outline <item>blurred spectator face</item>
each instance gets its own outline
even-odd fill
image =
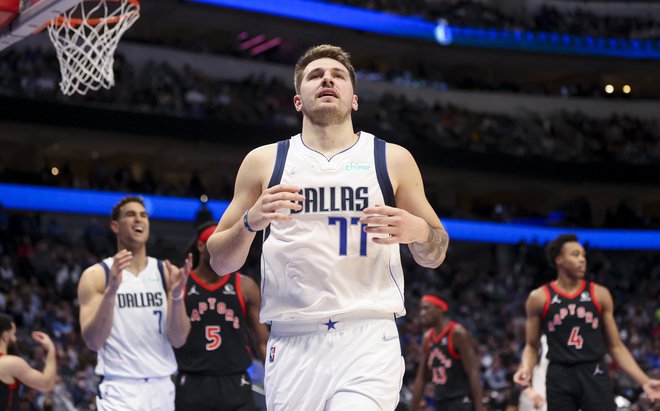
[[[111,222],[111,227],[113,231],[122,245],[139,245],[146,244],[149,237],[149,221],[147,213],[143,205],[136,202],[130,202],[123,205],[120,210],[118,219]]]

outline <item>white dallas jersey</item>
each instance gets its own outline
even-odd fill
[[[111,332],[105,343],[98,352],[98,361],[95,370],[97,374],[107,376],[138,378],[163,377],[172,375],[177,369],[174,353],[167,336],[167,319],[168,311],[167,296],[164,286],[164,279],[161,275],[156,258],[148,257],[145,269],[137,276],[125,270],[122,273],[122,281],[117,291]],[[102,261],[111,269],[113,262],[113,258],[108,258]]]
[[[289,222],[273,221],[265,231],[262,255],[262,305],[259,318],[263,322],[325,319],[338,314],[363,312],[390,313],[400,316],[405,314],[404,301],[404,284],[398,244],[380,245],[372,242],[373,234],[366,234],[358,221],[366,207],[378,205],[394,205],[394,194],[387,170],[385,156],[385,142],[368,133],[360,132],[357,143],[329,159],[304,145],[300,134],[279,142],[276,162],[269,186],[281,183],[299,186],[305,198],[301,212],[292,212],[293,220]]]

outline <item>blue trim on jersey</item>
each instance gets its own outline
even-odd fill
[[[388,270],[393,281],[396,286],[399,293],[402,301],[404,305],[404,311],[405,309],[405,298],[404,294],[401,289],[401,288],[397,282],[391,268],[392,264],[391,259],[391,252],[390,254],[390,260],[388,263]],[[396,318],[396,313],[395,316]]]
[[[107,286],[110,270],[110,269],[104,261],[100,261],[99,263],[102,267],[104,269],[105,275],[105,285]]]
[[[157,262],[158,271],[159,271],[163,287],[164,290],[167,294],[168,288],[167,290],[167,285],[164,273],[164,264],[162,260],[158,259]]]
[[[290,140],[282,140],[277,142],[277,151],[275,163],[272,175],[268,185],[268,188],[272,187],[280,183],[282,177],[287,156],[290,145]]]
[[[374,154],[377,178],[380,188],[384,198],[385,204],[392,207],[396,206],[393,190],[387,169],[386,152],[386,143],[384,140],[374,137]]]
[[[354,144],[347,148],[335,154],[329,158],[328,158],[320,152],[309,147],[305,144],[301,133],[301,142],[304,147],[311,151],[320,155],[328,162],[329,162],[336,156],[351,149],[353,147],[360,141],[361,136],[361,132],[357,132],[358,138]]]
[[[268,188],[272,187],[280,183],[281,181],[285,166],[289,148],[290,148],[290,139],[278,141],[278,143],[275,163],[272,175],[268,185]],[[267,239],[270,233],[270,224],[263,231],[263,242]]]

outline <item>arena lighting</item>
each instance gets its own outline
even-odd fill
[[[543,244],[563,233],[575,233],[583,243],[592,248],[619,249],[660,250],[660,230],[616,230],[582,229],[547,227],[518,224],[472,221],[441,218],[452,240],[461,241],[516,244],[522,242]],[[9,184],[0,184],[0,203],[7,210],[24,210],[45,212],[108,216],[113,205],[127,193]],[[160,196],[154,195],[142,195],[148,212],[152,218],[185,221],[192,221],[202,205],[198,199]],[[228,201],[209,200],[206,205],[216,219],[220,218],[228,206]]]
[[[436,23],[413,17],[407,17],[315,0],[184,0],[191,3],[200,3],[306,21],[397,37],[411,38],[433,42],[437,44],[501,49],[534,52],[602,56],[635,59],[660,59],[660,42],[652,40],[623,39],[605,38],[554,33],[453,26],[443,21]]]
[[[610,84],[607,84],[605,87],[605,92],[608,94],[612,94],[614,91],[614,86]]]
[[[626,85],[623,86],[622,90],[624,94],[628,94],[631,93],[632,89],[631,91],[631,86],[626,84]]]

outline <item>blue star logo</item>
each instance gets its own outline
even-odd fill
[[[330,318],[327,323],[322,323],[327,326],[327,330],[329,331],[331,329],[336,329],[335,326],[336,322],[337,324],[338,322],[339,321],[333,322]]]

